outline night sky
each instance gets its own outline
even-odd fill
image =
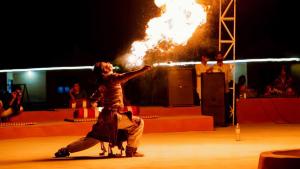
[[[158,10],[155,6],[152,0],[83,0],[65,1],[46,0],[42,1],[17,1],[1,2],[2,13],[1,20],[1,54],[0,69],[9,68],[21,68],[55,66],[93,65],[97,60],[108,60],[112,61],[119,55],[125,52],[130,46],[133,41],[144,37],[145,27],[149,19],[158,15]],[[296,1],[290,0],[237,0],[237,58],[285,57],[300,57],[300,40],[299,11]]]

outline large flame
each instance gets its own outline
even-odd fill
[[[143,64],[143,59],[146,54],[146,52],[152,49],[157,49],[163,52],[170,50],[176,46],[181,45],[185,45],[196,29],[199,26],[206,22],[206,13],[203,7],[194,0],[155,0],[156,6],[160,8],[162,13],[160,17],[154,18],[149,21],[147,25],[146,34],[144,40],[140,41],[136,41],[132,44],[130,52],[126,55],[128,55],[127,66],[133,67],[134,66],[139,66]],[[169,43],[168,47],[160,48],[159,44],[163,42]]]

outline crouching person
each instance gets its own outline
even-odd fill
[[[97,62],[94,67],[94,73],[98,76],[98,81],[102,84],[104,102],[103,104],[104,108],[99,116],[97,123],[93,125],[92,131],[89,132],[86,137],[80,139],[59,150],[55,154],[56,157],[63,157],[68,156],[72,153],[87,149],[95,145],[101,141],[108,141],[111,146],[117,145],[120,140],[118,137],[118,130],[126,130],[128,134],[127,140],[127,144],[125,152],[127,157],[141,157],[144,155],[142,153],[138,153],[137,151],[143,131],[144,126],[144,122],[141,118],[134,116],[129,112],[123,112],[124,107],[123,100],[123,96],[122,85],[129,80],[138,76],[149,70],[150,70],[151,66],[145,66],[138,70],[120,74],[118,73],[114,73],[112,64],[108,62]]]

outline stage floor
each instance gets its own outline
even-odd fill
[[[141,158],[102,159],[98,156],[99,150],[99,146],[77,153],[71,155],[72,158],[64,159],[57,159],[53,158],[54,152],[59,148],[79,138],[78,136],[54,137],[40,137],[17,139],[12,139],[0,140],[0,169],[34,169],[41,168],[62,169],[66,168],[79,169],[87,168],[92,169],[106,168],[109,169],[125,169],[129,168],[140,169],[138,168],[149,169],[167,168],[178,169],[198,168],[205,169],[256,169],[258,165],[259,156],[261,152],[266,151],[288,149],[300,149],[300,124],[246,124],[241,126],[241,141],[235,141],[235,133],[233,127],[216,128],[215,131],[182,132],[172,133],[152,133],[144,134],[140,151],[145,153],[145,157]]]

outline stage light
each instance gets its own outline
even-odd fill
[[[64,87],[64,92],[67,93],[70,91],[70,88],[67,86]]]
[[[57,86],[57,93],[62,94],[64,93],[64,89],[63,86],[59,86],[58,88]]]
[[[45,71],[62,70],[93,70],[93,66],[73,66],[68,67],[52,67],[36,68],[30,68],[14,69],[6,69],[0,70],[0,73],[17,72],[39,71]],[[113,68],[117,70],[119,69],[120,69],[120,68],[116,66]]]
[[[27,70],[27,74],[28,78],[32,79],[31,78],[33,77],[33,73],[30,69],[28,72]]]
[[[300,61],[300,58],[266,58],[262,59],[251,59],[233,60],[224,60],[224,63],[236,63],[234,64],[243,63],[264,62],[283,62]],[[186,66],[190,65],[201,64],[201,62],[199,61],[195,61],[177,62],[172,62],[168,61],[170,62],[162,62],[153,64],[154,67],[161,66]],[[208,64],[216,64],[216,61],[208,61]]]
[[[93,68],[93,66],[74,66],[72,67],[52,67],[38,68],[34,68],[14,69],[6,69],[0,70],[0,73],[16,72],[33,71],[38,71],[45,70],[43,71],[62,70],[92,70]],[[300,60],[300,58],[265,58],[263,59],[250,59],[232,60],[225,60],[224,63],[237,63],[235,64],[242,63],[249,63],[258,62],[256,63],[265,62],[290,62],[294,61],[299,62]],[[170,62],[166,62],[154,63],[153,65],[154,67],[159,66],[186,66],[190,65],[201,64],[201,62],[199,61],[194,61],[178,62],[174,62],[168,61]],[[209,61],[208,64],[214,64],[217,62],[215,61]],[[119,69],[116,65],[114,68],[114,69],[118,70]]]

